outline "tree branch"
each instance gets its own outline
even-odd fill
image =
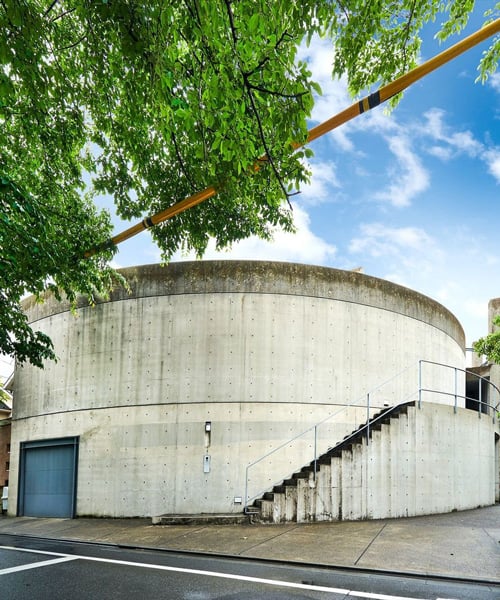
[[[52,18],[51,21],[52,23],[64,17],[69,14],[73,13],[77,9],[73,8],[67,10]]]
[[[43,16],[44,17],[46,17],[51,11],[59,1],[60,0],[53,0],[49,6],[46,10]]]
[[[197,5],[196,4],[196,0],[194,2],[194,11],[193,9],[189,3],[188,0],[184,0],[184,4],[185,4],[188,11],[196,22],[200,30],[202,29],[202,26],[200,17]]]
[[[63,47],[62,47],[57,50],[62,51],[67,50],[75,47],[81,43],[82,41],[88,37],[88,32],[85,32],[78,40],[73,43]]]
[[[407,61],[406,52],[406,48],[410,33],[411,24],[416,7],[416,0],[413,0],[411,8],[406,22],[405,29],[406,34],[404,40],[402,44],[402,48],[404,59],[405,65]]]
[[[231,32],[233,40],[233,46],[236,46],[238,40],[235,22],[234,21],[234,15],[231,6],[231,0],[225,0],[226,9],[228,16],[229,19]]]
[[[283,192],[291,208],[289,200],[289,195],[284,185],[271,153],[268,147],[262,123],[256,106],[254,97],[251,89],[249,86],[247,81],[245,81],[247,92],[258,127],[260,136],[264,149],[267,161],[270,165],[278,181],[279,185]]]
[[[306,91],[295,94],[288,94],[268,89],[248,82],[249,87],[254,90],[273,96],[290,99],[298,99],[310,93]]]
[[[253,93],[253,89],[249,79],[249,75],[243,72],[238,56],[238,66],[243,79],[245,89],[249,99],[259,132],[259,136],[263,145],[266,158],[266,162],[270,165],[275,175],[279,185],[290,207],[289,194],[286,189],[267,143],[263,125],[258,111]],[[236,52],[237,35],[233,12],[231,6],[231,0],[224,0],[229,20],[232,36],[234,48]],[[287,32],[285,31],[276,44],[275,47],[283,40]],[[270,60],[267,56],[265,61]]]
[[[16,29],[9,16],[7,8],[5,4],[4,0],[0,0],[1,4],[3,8],[8,21],[9,25],[12,29]],[[10,36],[11,35],[11,31],[7,34]]]
[[[192,189],[195,191],[196,187],[193,181],[192,181],[186,168],[183,160],[178,146],[177,139],[174,132],[172,132],[172,139],[179,164],[180,164],[181,170],[184,175],[189,183]]]
[[[270,60],[270,56],[266,56],[250,71],[241,72],[249,76],[250,76],[261,70],[264,65]],[[286,36],[291,37],[286,29],[276,42],[273,49],[277,51],[279,47],[285,38]]]

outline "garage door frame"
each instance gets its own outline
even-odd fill
[[[72,451],[71,456],[72,463],[71,482],[71,495],[70,499],[69,514],[65,518],[74,518],[76,514],[77,476],[78,456],[79,436],[72,437],[20,442],[20,449],[19,478],[17,516],[24,516],[25,512],[26,471],[26,455],[30,450],[44,448],[48,449],[60,447],[71,447]]]

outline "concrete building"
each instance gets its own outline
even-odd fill
[[[3,500],[0,510],[4,510],[4,504],[7,505],[8,491],[10,471],[10,457],[11,435],[11,413],[10,398],[8,394],[3,391],[4,400],[0,399],[0,496]]]
[[[361,518],[425,514],[494,503],[498,474],[498,422],[490,406],[483,413],[466,408],[465,343],[462,327],[455,317],[437,302],[401,286],[355,272],[286,263],[207,261],[122,269],[131,289],[116,288],[109,299],[89,308],[81,298],[75,318],[68,305],[48,297],[43,305],[28,298],[23,305],[31,323],[51,337],[59,360],[40,370],[27,366],[15,370],[9,513],[39,516],[154,516],[167,514],[260,512],[267,520]],[[332,455],[337,443],[379,412],[403,403],[408,407],[395,412],[348,447]],[[295,475],[313,461],[315,469],[304,476]],[[345,479],[333,482],[341,470]]]
[[[469,389],[470,393],[466,394],[472,399],[487,398],[487,394],[493,388],[486,386],[485,381],[490,381],[496,388],[500,388],[500,366],[489,362],[485,357],[478,356],[474,353],[473,358],[473,365],[469,370],[472,375],[469,379]],[[497,328],[493,322],[494,318],[500,314],[500,298],[494,298],[489,301],[488,306],[488,333],[493,333]],[[477,383],[477,379],[473,376],[474,374],[484,378],[482,389],[480,389]]]
[[[498,391],[500,388],[500,365],[489,362],[485,357],[481,357],[474,354],[474,364],[467,370],[466,391],[466,404],[468,408],[479,411],[483,414],[488,411],[488,406],[493,406],[496,411],[496,418],[500,420],[500,406],[498,402]],[[493,322],[496,316],[500,315],[500,298],[494,298],[489,301],[488,308],[488,333],[492,333],[497,329]],[[495,434],[497,452],[496,455],[497,466],[495,470],[496,475],[495,488],[496,491],[495,496],[496,502],[500,502],[500,460],[499,443],[500,431],[498,428]]]

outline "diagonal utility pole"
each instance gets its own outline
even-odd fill
[[[395,80],[379,88],[379,90],[363,98],[329,119],[310,130],[305,144],[297,144],[296,149],[320,137],[352,119],[388,100],[428,74],[492,36],[500,32],[500,19],[496,19],[471,35]],[[139,233],[171,218],[215,196],[218,190],[216,186],[210,186],[178,202],[154,215],[148,217],[109,239],[105,246],[115,246]],[[88,258],[99,251],[99,246],[86,252],[84,257]],[[266,155],[256,161],[253,171],[258,171],[260,162],[266,161]]]

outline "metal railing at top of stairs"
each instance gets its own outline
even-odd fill
[[[421,359],[418,363],[418,370],[416,386],[408,393],[402,394],[398,403],[393,403],[392,408],[406,403],[415,397],[417,406],[421,408],[424,394],[436,394],[454,398],[453,407],[456,414],[458,407],[458,401],[463,400],[465,405],[469,400],[479,406],[478,414],[479,418],[491,410],[493,423],[499,417],[500,403],[500,389],[486,378],[464,369],[429,360]],[[335,417],[351,408],[366,406],[366,424],[345,437],[342,442],[346,441],[362,432],[366,433],[366,440],[368,445],[370,438],[370,429],[379,418],[383,418],[383,414],[376,418],[370,420],[370,410],[384,409],[384,413],[392,407],[385,402],[381,406],[373,402],[374,395],[384,389],[389,385],[397,382],[415,366],[410,365],[389,379],[374,388],[362,397],[343,406],[320,421],[274,448],[256,460],[246,466],[245,475],[245,495],[244,512],[248,513],[251,502],[260,497],[267,491],[282,482],[284,478],[272,483],[268,483],[264,489],[249,497],[249,473],[251,469],[290,445],[313,432],[313,457],[311,461],[313,465],[313,475],[316,479],[317,462],[319,457],[318,448],[318,429]],[[452,391],[433,388],[424,387],[425,369],[426,365],[452,371],[453,387]],[[461,394],[459,388],[459,374],[462,375],[463,389],[466,389],[466,376],[473,377],[479,380],[479,398],[468,397],[466,393]],[[482,399],[483,381],[486,385],[486,389],[493,390],[497,398],[496,404],[489,402],[489,392],[486,401]],[[331,446],[322,452],[331,450]],[[406,382],[411,382],[411,376]]]
[[[313,457],[311,462],[314,462],[314,478],[316,475],[316,471],[318,455],[318,431],[320,427],[324,425],[335,417],[351,408],[364,408],[366,413],[366,422],[368,422],[367,439],[369,439],[370,432],[369,428],[370,414],[372,410],[384,409],[385,410],[389,408],[390,404],[384,400],[380,405],[373,401],[374,395],[386,389],[392,384],[401,382],[403,375],[413,369],[415,365],[410,365],[399,372],[387,380],[375,387],[368,393],[340,407],[335,411],[323,419],[289,439],[246,466],[245,475],[245,495],[244,512],[247,513],[249,505],[252,501],[259,497],[266,492],[268,488],[278,484],[279,480],[273,484],[267,485],[265,489],[249,497],[249,471],[254,467],[278,452],[297,441],[306,437],[309,433],[313,432]],[[396,404],[401,404],[409,401],[411,396],[416,396],[415,386],[409,396],[402,395],[406,399]],[[397,396],[401,398],[401,392]]]
[[[465,405],[469,401],[473,403],[477,403],[479,407],[478,414],[480,419],[482,414],[488,415],[491,409],[493,422],[494,422],[500,407],[500,389],[487,378],[479,375],[468,369],[463,369],[442,363],[421,359],[419,363],[418,396],[418,406],[421,407],[422,397],[424,393],[448,396],[454,398],[454,412],[457,412],[458,406],[458,400],[464,400]],[[430,365],[449,370],[453,372],[453,391],[432,389],[423,387],[423,373],[424,365]],[[479,381],[478,392],[478,398],[476,398],[459,393],[459,387],[458,382],[459,378],[459,374],[462,374],[465,388],[466,377],[473,378]],[[497,399],[496,403],[491,403],[488,401],[490,395],[488,391],[486,402],[483,399],[483,382],[485,388],[494,392]]]

